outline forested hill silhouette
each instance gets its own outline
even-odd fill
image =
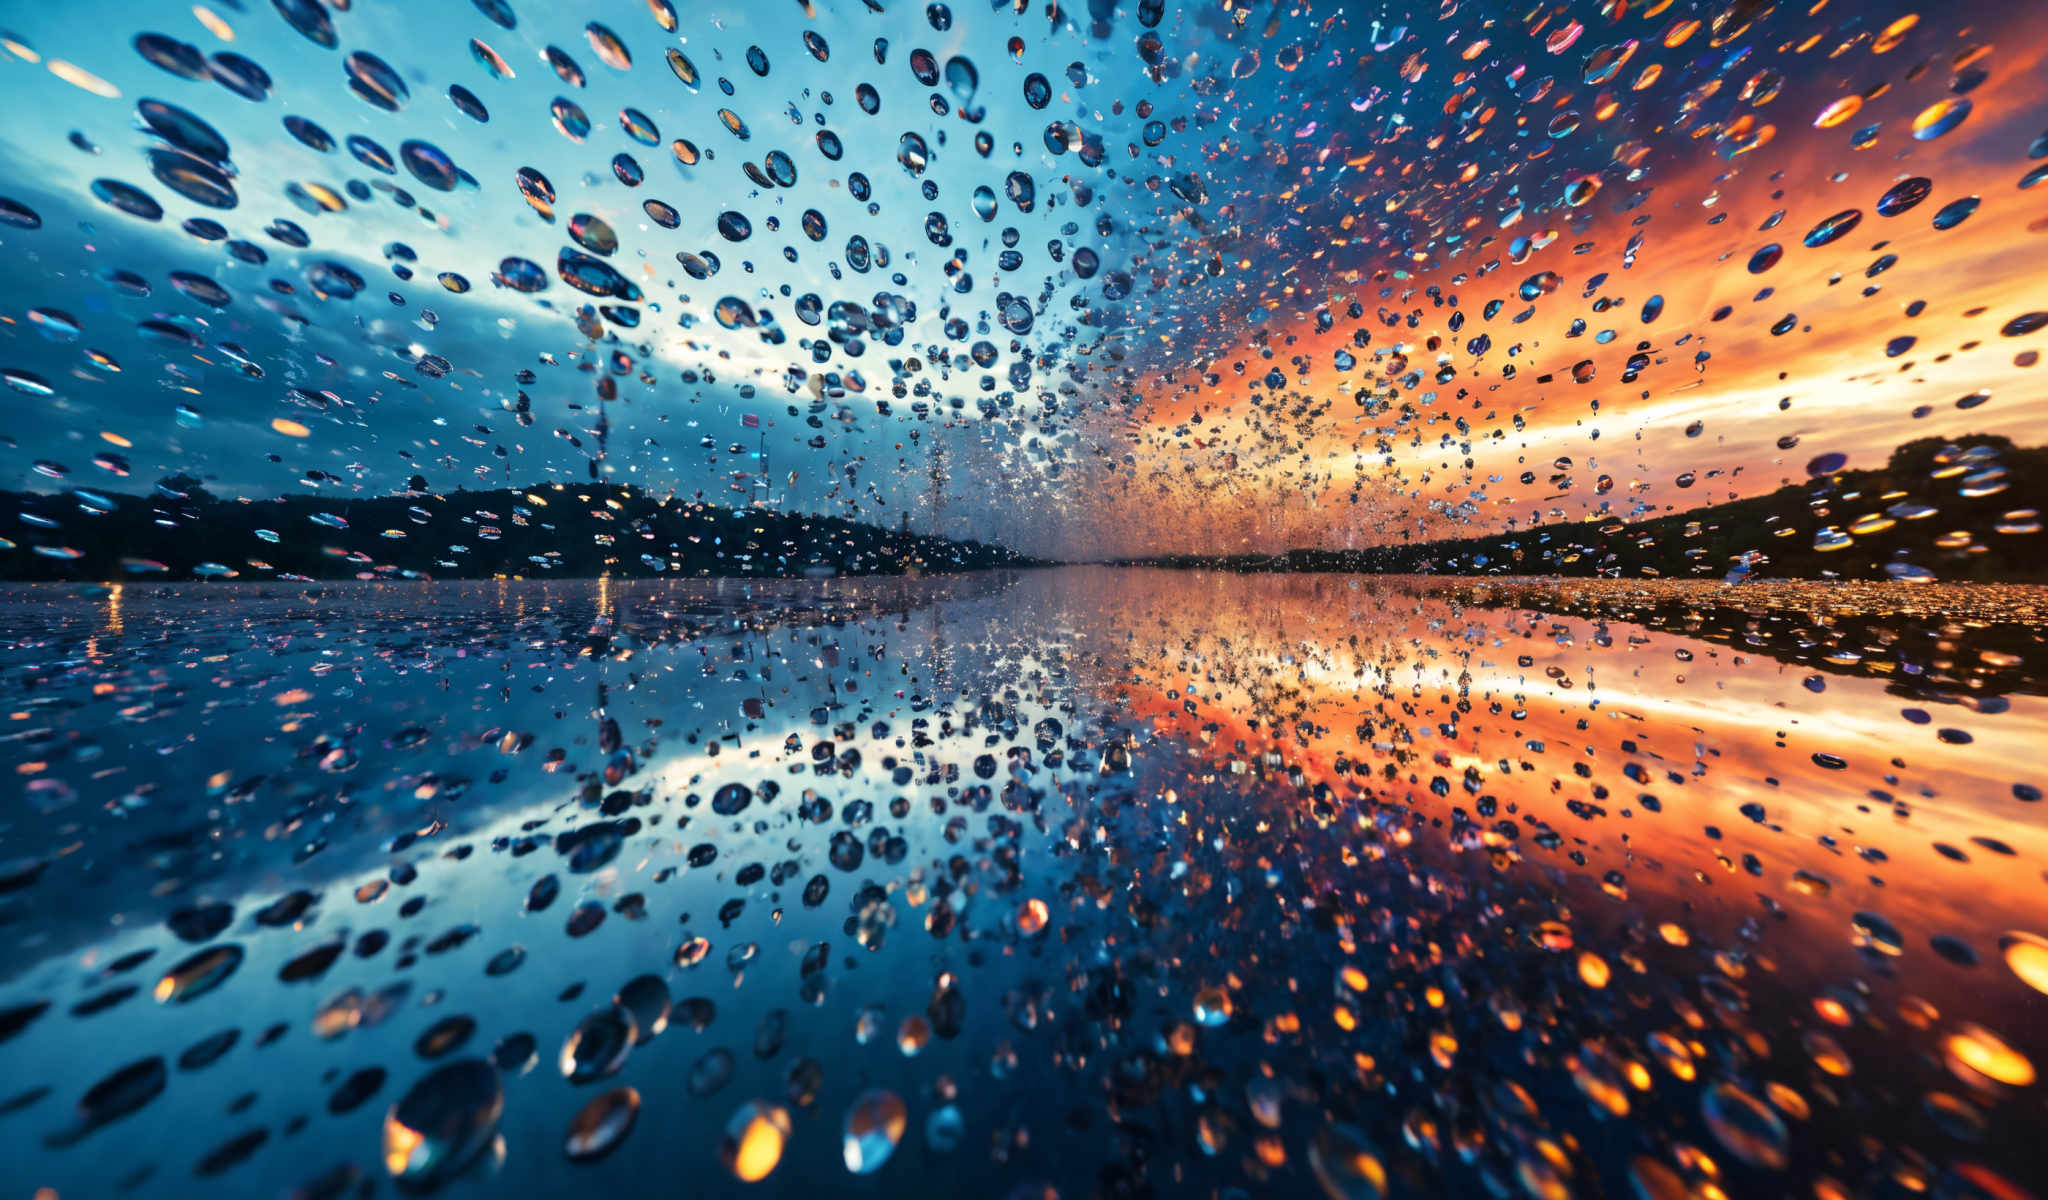
[[[1351,550],[1295,549],[1276,556],[1174,556],[1145,560],[1153,565],[1264,571],[1662,577],[1846,579],[1926,578],[1987,581],[2048,581],[2048,546],[2044,546],[2038,512],[2048,501],[2048,447],[2019,448],[2004,436],[1968,435],[1951,439],[1922,438],[1899,445],[1881,469],[1835,470],[1825,456],[1808,463],[1809,481],[1756,497],[1648,518],[1609,517],[1486,536]]]
[[[35,580],[354,578],[489,578],[497,576],[756,576],[933,573],[1028,565],[1033,561],[996,546],[900,532],[835,517],[708,505],[621,486],[589,484],[439,493],[420,490],[385,496],[290,496],[264,500],[218,498],[191,476],[171,476],[145,496],[81,489],[54,494],[0,493],[0,579]]]

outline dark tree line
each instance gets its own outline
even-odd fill
[[[206,577],[347,579],[366,574],[399,578],[488,578],[498,576],[755,576],[932,573],[1027,565],[1032,561],[994,545],[909,534],[833,517],[706,505],[621,486],[590,484],[439,494],[423,490],[373,497],[293,496],[255,501],[219,498],[190,476],[172,476],[145,496],[81,490],[57,494],[0,493],[0,534],[15,545],[0,552],[0,576],[13,580],[189,579]]]
[[[1150,560],[1158,565],[1210,567],[1244,571],[1279,571],[1720,578],[1745,561],[1751,577],[1885,579],[1915,567],[1944,580],[2048,581],[2048,552],[2032,518],[2007,516],[2048,507],[2048,447],[2020,448],[1998,435],[1970,435],[1952,440],[1925,437],[1899,445],[1882,468],[1824,473],[1765,495],[1646,519],[1610,518],[1548,525],[1511,533],[1355,550],[1294,549],[1278,556],[1172,557]],[[1839,531],[1849,544],[1828,550],[1836,540],[1822,531]]]

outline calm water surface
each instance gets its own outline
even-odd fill
[[[0,822],[0,1131],[20,1195],[389,1195],[400,1183],[463,1194],[848,1192],[1015,1195],[2006,1195],[2041,1188],[2039,1064],[2048,1063],[2048,895],[2041,810],[2043,592],[2022,588],[1505,582],[1079,569],[932,580],[235,587],[13,588],[0,593],[7,797]]]

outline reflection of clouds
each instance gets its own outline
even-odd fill
[[[1824,693],[1807,691],[1800,665],[1608,619],[1610,647],[1593,646],[1591,620],[1545,614],[1525,640],[1525,611],[1419,599],[1399,580],[1129,571],[1076,591],[1091,598],[1062,612],[1133,669],[1114,673],[1136,714],[1191,736],[1209,722],[1221,728],[1204,753],[1235,760],[1238,738],[1346,796],[1360,791],[1440,819],[1484,793],[1521,826],[1523,856],[1589,887],[1608,869],[1622,869],[1636,898],[1660,895],[1744,911],[1765,895],[1798,913],[1791,935],[1819,961],[1852,968],[1848,919],[1859,908],[1882,913],[1904,931],[1915,956],[1937,932],[1962,937],[1988,958],[2002,932],[2037,894],[2048,835],[2009,789],[2033,775],[2048,699],[2015,694],[2007,711],[1987,717],[1945,712],[1933,724],[1963,724],[1975,740],[1963,746],[1937,740],[1933,727],[1908,725],[1882,679],[1829,675]],[[1527,844],[1540,827],[1559,830],[1583,864]],[[1791,874],[1801,869],[1830,880],[1831,895],[1795,895]],[[1200,630],[1157,620],[1160,612],[1202,612]],[[1470,712],[1452,711],[1459,673],[1469,669]],[[1455,786],[1468,767],[1480,772],[1478,794]],[[1816,751],[1848,760],[1839,772],[1814,763]],[[1605,813],[1586,820],[1569,803],[1593,803]],[[1563,689],[1544,673],[1554,666],[1575,682]],[[1937,842],[1963,851],[1967,865],[1935,850]],[[1439,775],[1454,785],[1444,797],[1427,787]],[[1972,840],[1981,836],[2012,848],[2009,856]],[[1762,824],[1742,814],[1744,804],[1762,805]],[[1639,782],[1622,774],[1631,762],[1646,772]],[[1530,667],[1503,665],[1527,653]]]

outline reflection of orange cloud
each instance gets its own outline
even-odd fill
[[[2043,95],[2044,39],[2013,34],[2039,18],[2006,16],[1966,123],[1932,143],[1910,140],[1911,118],[1942,96],[1954,47],[1910,46],[1848,65],[1830,64],[1756,113],[1779,128],[1770,146],[1729,162],[1715,156],[1713,138],[1669,143],[1646,163],[1647,201],[1616,212],[1633,186],[1613,178],[1573,228],[1559,211],[1545,212],[1407,281],[1351,286],[1332,275],[1334,327],[1268,326],[1270,359],[1250,337],[1208,365],[1220,384],[1150,396],[1134,429],[1103,446],[1115,469],[1093,473],[1101,527],[1114,552],[1271,551],[1294,545],[1351,546],[1499,529],[1596,514],[1649,515],[1753,495],[1805,477],[1805,461],[1830,451],[1871,466],[1909,438],[1999,431],[2031,445],[2048,401],[2014,357],[2039,343],[1998,336],[2009,318],[2043,306],[2037,283],[2048,266],[2048,234],[2028,228],[2048,214],[2048,190],[2018,192]],[[1426,382],[1395,391],[1391,411],[1370,417],[1356,404],[1393,341]],[[1934,182],[1928,200],[1894,219],[1876,214],[1876,199],[1898,179],[1917,173]],[[1883,79],[1893,85],[1838,128],[1810,127],[1827,102]],[[1861,209],[1862,222],[1837,242],[1809,249],[1800,240],[1826,216]],[[1563,277],[1521,325],[1518,284],[1545,269]],[[1935,231],[1930,218],[1946,203],[1975,194],[1983,206],[1956,229]],[[1557,239],[1519,264],[1507,263],[1507,238],[1550,227]],[[1361,324],[1373,334],[1354,371],[1338,372],[1332,360]],[[1276,368],[1313,409],[1248,384]],[[1752,252],[1775,241],[1784,258],[1756,276],[1745,268]],[[1386,328],[1375,311],[1405,314],[1421,305],[1418,327]],[[1604,313],[1580,296],[1588,278],[1603,271]],[[1869,150],[1849,149],[1852,131],[1876,122],[1881,132]],[[1631,384],[1621,378],[1640,341],[1651,362]],[[1442,353],[1461,373],[1451,384],[1429,382]],[[1647,325],[1638,316],[1653,293],[1663,295],[1663,313]],[[1458,301],[1435,308],[1422,288],[1434,283]],[[1961,412],[1953,402],[1983,390],[1987,405]],[[1475,359],[1466,342],[1484,333],[1493,344]],[[1642,237],[1632,266],[1620,261],[1631,236]],[[1880,255],[1896,256],[1896,266],[1866,278]],[[1364,321],[1342,315],[1353,297],[1366,308]],[[1389,261],[1364,266],[1367,275],[1412,265]],[[1902,78],[1927,55],[1933,64],[1911,83]],[[1578,363],[1590,365],[1590,382],[1572,382]],[[1566,336],[1574,317],[1586,321],[1582,337]],[[1915,339],[1888,358],[1888,341]]]
[[[1851,918],[1860,911],[1879,912],[1902,933],[1917,993],[1988,1003],[1983,984],[1930,965],[1929,938],[1948,934],[1990,957],[2016,914],[2036,911],[2048,833],[2011,794],[2012,783],[2033,777],[2048,699],[2020,694],[1996,717],[1936,704],[1932,725],[1908,725],[1880,678],[1830,675],[1819,693],[1802,685],[1811,668],[1640,626],[1458,604],[1394,578],[1120,571],[1114,581],[1067,580],[1060,620],[1116,654],[1096,686],[1119,692],[1133,715],[1206,749],[1190,773],[1256,771],[1267,750],[1307,788],[1325,784],[1347,810],[1358,796],[1412,810],[1431,823],[1414,853],[1442,858],[1457,842],[1449,822],[1454,806],[1474,819],[1469,851],[1513,851],[1512,878],[1557,871],[1578,891],[1619,883],[1635,912],[1688,911],[1694,937],[1726,937],[1768,897],[1793,915],[1774,952],[1798,951],[1811,971],[1855,970]],[[1158,618],[1176,612],[1202,613],[1199,630]],[[1485,835],[1505,819],[1519,828],[1514,840]],[[1966,731],[1967,744],[1942,739],[1942,725]],[[1545,827],[1562,835],[1554,849],[1536,844]]]

